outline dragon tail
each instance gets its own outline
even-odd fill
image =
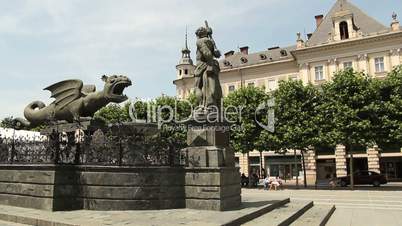
[[[31,128],[31,127],[39,125],[45,122],[48,117],[47,112],[43,110],[46,106],[43,102],[39,101],[35,101],[26,106],[28,107],[24,108],[24,113],[25,119],[21,118],[18,118],[14,119],[15,127],[15,128],[19,129],[24,128]]]

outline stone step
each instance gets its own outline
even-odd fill
[[[8,223],[4,225],[21,225],[19,226],[25,225],[46,226],[50,225],[55,226],[77,226],[79,225],[69,224],[67,220],[56,220],[55,217],[48,217],[51,215],[55,215],[57,212],[51,212],[40,210],[32,209],[17,207],[12,206],[0,205],[0,221],[6,222]],[[0,223],[0,226],[3,226],[3,224]]]
[[[313,206],[313,202],[311,201],[309,202],[291,202],[268,213],[264,215],[246,223],[245,226],[285,226],[289,225],[302,215]]]
[[[325,226],[328,221],[330,217],[331,217],[335,210],[335,206],[333,205],[315,205],[305,213],[294,222],[290,225],[293,226]]]
[[[282,207],[290,202],[290,199],[288,198],[276,202],[272,204],[266,206],[258,210],[242,216],[230,221],[226,223],[221,225],[222,226],[236,226],[241,225],[245,223],[253,220],[269,212]]]
[[[11,222],[1,221],[0,219],[0,226],[28,226],[27,224],[23,224]]]

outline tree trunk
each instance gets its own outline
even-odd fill
[[[302,162],[303,166],[304,182],[304,187],[307,188],[307,182],[306,171],[305,162],[304,153],[301,149]]]
[[[350,158],[350,182],[351,190],[354,190],[354,178],[353,171],[354,173],[353,164],[353,155],[351,151]]]
[[[248,170],[247,168],[248,174],[248,182],[249,180],[248,187],[250,188],[252,187],[252,183],[250,182],[252,182],[251,177],[251,169],[250,164],[249,153],[247,151],[247,166]]]
[[[263,155],[262,157],[262,151],[260,151],[260,173],[259,177],[262,178],[263,178],[262,172],[263,168],[263,164],[262,166],[263,162],[262,164],[263,161],[262,160]]]
[[[296,187],[299,188],[299,180],[298,169],[297,165],[298,167],[297,159],[296,150],[294,150],[294,165],[295,169],[296,183]]]

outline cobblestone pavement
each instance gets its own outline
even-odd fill
[[[267,199],[279,199],[283,197],[290,197],[291,201],[300,201],[311,200],[317,205],[336,205],[336,210],[327,224],[329,226],[402,226],[402,191],[389,191],[367,190],[357,190],[353,191],[347,190],[297,190],[293,189],[277,191],[267,191],[260,189],[243,189],[242,194],[250,198]]]

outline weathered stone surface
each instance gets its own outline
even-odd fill
[[[145,184],[149,185],[160,186],[160,185],[167,186],[171,186],[180,185],[184,184],[183,175],[184,175],[184,171],[180,169],[176,171],[167,171],[156,169],[149,168],[143,172],[121,173],[101,172],[81,172],[80,184],[93,185],[114,186],[123,184],[126,186],[141,186]],[[161,178],[162,175],[164,179]]]
[[[229,145],[229,133],[224,131],[219,131],[211,129],[189,129],[188,133],[187,134],[187,142],[188,146],[192,147],[211,146],[221,147],[225,147]]]
[[[161,199],[153,200],[118,200],[96,199],[88,199],[86,198],[82,200],[84,205],[83,208],[90,210],[138,210],[161,209],[168,209],[181,208],[185,208],[185,203],[184,199],[169,199],[159,200]]]
[[[54,181],[54,172],[50,171],[35,171],[7,170],[1,170],[0,168],[0,180],[3,182],[10,182],[29,183],[48,184],[52,184]]]
[[[25,196],[10,194],[0,194],[0,204],[4,205],[8,205],[22,207],[38,209],[47,210],[53,210],[53,199],[51,198],[36,197],[30,196]]]
[[[0,182],[0,204],[12,205],[23,207],[57,211],[58,210],[72,210],[86,208],[97,210],[115,210],[176,208],[183,208],[185,204],[184,169],[179,167],[174,168],[162,167],[120,167],[64,166],[20,166],[12,165],[8,171],[5,167],[0,168],[0,175],[4,175],[7,182]],[[41,169],[47,169],[43,172]]]
[[[230,168],[187,168],[185,178],[186,185],[193,185],[214,186],[218,186],[238,184],[240,185],[240,174],[237,168],[233,168],[229,167]]]
[[[173,186],[153,186],[131,187],[121,187],[99,186],[82,186],[81,196],[90,199],[121,199],[128,200],[126,199],[139,200],[143,200],[170,199],[175,199],[184,198],[184,185],[172,187]]]
[[[7,183],[1,182],[0,185],[0,194],[8,194],[25,195],[41,197],[53,197],[53,185],[30,184],[16,183]]]
[[[234,195],[236,196],[226,198],[224,199],[186,199],[186,208],[195,209],[209,210],[222,211],[235,209],[239,207],[241,203],[241,196],[239,195]]]
[[[208,187],[204,186],[186,186],[185,188],[186,198],[189,199],[193,198],[202,199],[217,199],[235,196],[236,195],[240,195],[241,191],[241,188],[237,185],[239,184],[233,184],[235,185],[221,186]]]
[[[213,146],[193,147],[186,148],[182,150],[182,156],[184,156],[184,165],[191,167],[234,167],[234,154],[232,149],[226,148],[218,148]]]

